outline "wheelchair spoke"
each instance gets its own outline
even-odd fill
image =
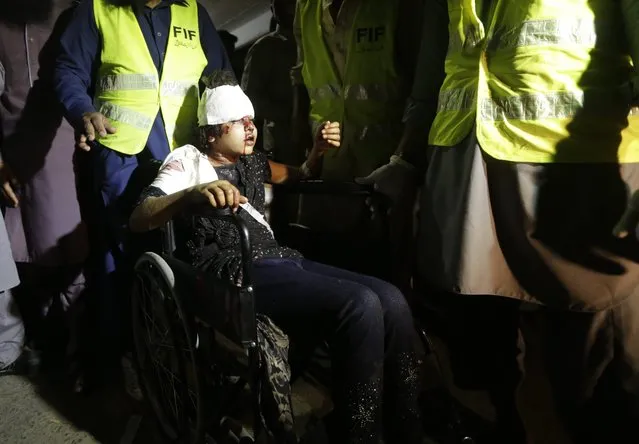
[[[176,386],[175,382],[181,384],[179,378],[161,362],[154,360],[156,364],[154,366],[158,380],[160,381],[160,388],[162,393],[162,397],[166,400],[170,408],[172,417],[178,425],[180,421],[180,402],[178,402],[178,396],[175,386]]]
[[[189,389],[188,391],[189,399],[191,403],[193,408],[196,409],[198,404],[196,395],[193,391]]]
[[[193,412],[197,411],[197,397],[193,390],[173,372],[160,363],[159,362],[157,368],[163,372],[171,383],[170,385],[172,389],[170,394],[165,392],[169,389],[169,384],[162,384],[165,390],[164,394],[171,406],[173,415],[177,422],[180,420],[180,413],[179,408],[183,405],[181,393],[186,389],[190,403],[189,407],[193,408]]]
[[[199,427],[198,419],[201,406],[198,391],[199,378],[195,345],[197,336],[191,336],[188,321],[184,319],[181,307],[161,271],[152,263],[138,271],[138,279],[134,295],[137,301],[135,319],[137,329],[134,335],[139,365],[145,387],[152,394],[149,398],[166,433],[174,439],[185,439]]]

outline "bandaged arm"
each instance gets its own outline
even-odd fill
[[[192,187],[169,195],[154,197],[148,197],[139,203],[131,214],[129,221],[129,227],[132,232],[141,232],[150,231],[162,226],[187,207],[189,202],[188,195],[192,191]]]
[[[160,190],[164,195],[142,197],[129,219],[129,228],[134,232],[141,232],[153,230],[162,226],[176,215],[185,210],[195,199],[196,186],[193,186],[182,159],[176,159],[162,166],[150,187]]]

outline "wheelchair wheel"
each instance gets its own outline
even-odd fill
[[[159,255],[152,253],[145,253],[137,262],[135,268],[135,278],[132,299],[132,329],[136,362],[145,396],[153,411],[163,432],[172,442],[187,443],[203,443],[205,438],[203,380],[198,362],[197,345],[198,340],[191,322],[184,311],[178,295],[175,290],[175,275],[168,265]]]

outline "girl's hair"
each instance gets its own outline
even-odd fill
[[[221,86],[229,85],[230,86],[237,86],[238,83],[233,72],[226,70],[215,70],[210,75],[201,77],[202,82],[206,88],[212,89]],[[198,148],[200,151],[205,152],[209,150],[207,148],[208,144],[208,137],[212,136],[216,138],[222,137],[223,132],[221,123],[216,125],[207,125],[199,127],[200,142]]]
[[[211,74],[202,77],[202,81],[205,87],[211,89],[218,87],[227,85],[234,86],[239,85],[232,71],[224,70],[215,70]]]

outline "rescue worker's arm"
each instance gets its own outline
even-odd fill
[[[355,179],[358,183],[373,184],[381,192],[396,200],[405,190],[408,181],[415,182],[426,168],[426,151],[428,144],[428,134],[436,113],[439,90],[445,76],[444,66],[448,45],[448,19],[447,4],[445,0],[424,0],[424,16],[422,28],[422,36],[412,90],[404,116],[404,132],[395,154],[389,163],[372,172],[368,177]]]
[[[312,140],[312,134],[309,122],[310,102],[307,90],[305,86],[302,74],[302,70],[304,63],[304,52],[302,43],[301,26],[299,22],[300,18],[300,2],[297,2],[293,28],[297,49],[297,62],[291,71],[291,75],[293,87],[293,115],[291,121],[292,133],[291,137],[295,146],[306,146],[307,142]]]
[[[91,96],[91,90],[95,87],[92,83],[92,78],[99,62],[100,38],[95,20],[92,1],[84,1],[77,6],[72,19],[60,40],[60,50],[56,63],[54,78],[54,85],[58,98],[64,107],[69,122],[81,133],[78,140],[78,148],[89,150],[88,142],[95,140],[96,134],[105,135],[116,131],[105,117],[96,111]]]
[[[625,24],[625,34],[628,40],[628,45],[634,68],[632,83],[633,91],[633,106],[639,106],[639,28],[637,25],[639,22],[639,1],[635,0],[621,0],[621,6]]]
[[[197,185],[172,194],[159,197],[149,197],[144,200],[135,208],[130,217],[129,224],[131,231],[136,232],[149,231],[160,227],[170,220],[178,213],[195,204],[203,204],[208,202],[214,208],[232,207],[235,211],[240,204],[248,202],[246,197],[240,195],[239,190],[229,182],[222,180],[218,180],[209,183]]]
[[[419,52],[411,95],[405,111],[404,119],[405,127],[396,155],[422,171],[425,166],[425,155],[430,128],[436,114],[439,90],[445,77],[444,65],[448,47],[448,17],[447,4],[445,0],[425,0],[421,43]]]
[[[251,100],[255,109],[255,116],[274,121],[286,121],[291,118],[290,111],[290,103],[283,103],[277,100],[270,94],[271,88],[271,82],[276,81],[271,74],[273,62],[273,52],[277,50],[272,39],[267,37],[259,40],[249,50],[246,56],[244,69],[241,84],[244,91]]]
[[[341,131],[338,122],[325,122],[318,134],[318,136],[306,160],[301,167],[295,167],[268,160],[271,172],[270,183],[279,184],[317,176],[322,157],[326,151],[340,146],[341,140]]]

